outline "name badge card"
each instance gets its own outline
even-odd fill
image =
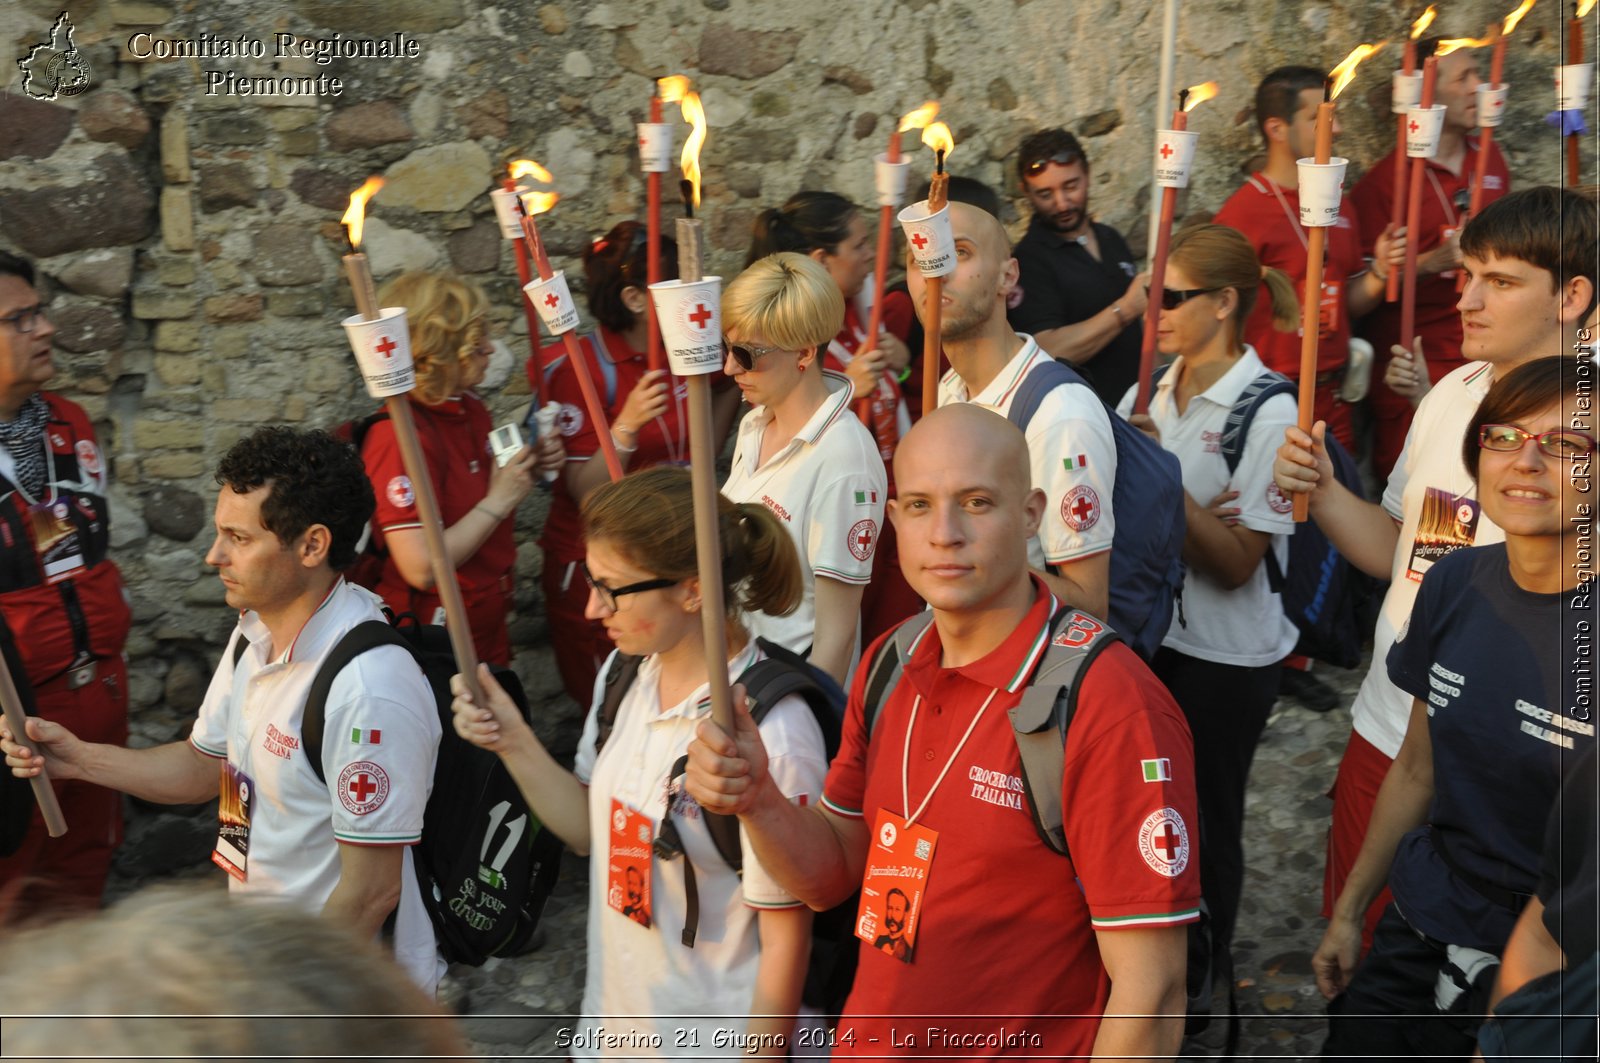
[[[45,583],[52,584],[84,571],[86,567],[78,530],[71,520],[70,504],[64,497],[31,505],[28,509],[28,523],[42,567]]]
[[[255,799],[255,786],[250,776],[225,759],[221,765],[218,836],[212,856],[213,862],[234,878],[242,882],[247,881],[247,868],[250,830]]]
[[[1465,495],[1455,496],[1442,489],[1430,487],[1427,491],[1417,526],[1406,577],[1419,583],[1432,565],[1453,551],[1473,544],[1480,511],[1479,501]]]
[[[1319,308],[1319,337],[1326,340],[1338,329],[1341,317],[1343,298],[1343,280],[1327,280],[1323,282]]]
[[[871,947],[905,963],[913,962],[923,897],[938,836],[936,832],[922,825],[908,825],[905,818],[880,808],[875,821],[863,879],[855,932],[856,936]]]
[[[653,826],[648,817],[613,798],[611,804],[610,831],[608,850],[608,872],[607,905],[613,910],[646,927],[651,926],[651,877]]]

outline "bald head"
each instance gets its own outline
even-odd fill
[[[1003,417],[984,407],[969,403],[958,403],[938,408],[922,418],[901,441],[894,458],[897,485],[913,482],[928,469],[954,474],[957,481],[969,484],[983,484],[1002,491],[1008,499],[1022,500],[1032,484],[1026,439],[1020,429]]]
[[[954,235],[958,241],[963,238],[970,239],[977,247],[986,260],[1002,262],[1011,257],[1009,239],[1003,227],[995,216],[978,207],[966,203],[954,202],[949,206]]]

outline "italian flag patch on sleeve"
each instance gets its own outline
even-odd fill
[[[1143,781],[1147,783],[1171,781],[1170,758],[1160,758],[1156,759],[1142,760],[1141,764]]]
[[[365,729],[353,728],[351,736],[352,744],[363,745],[376,745],[381,743],[381,729]]]

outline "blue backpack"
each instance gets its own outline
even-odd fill
[[[1115,444],[1117,463],[1110,507],[1115,523],[1109,575],[1109,621],[1127,644],[1146,660],[1151,659],[1170,627],[1174,599],[1183,582],[1182,550],[1186,529],[1181,469],[1177,458],[1106,406]],[[1009,409],[1008,419],[1025,432],[1044,397],[1059,386],[1080,385],[1093,392],[1085,380],[1066,364],[1052,359],[1029,371]]]
[[[1359,664],[1365,638],[1372,629],[1369,605],[1376,601],[1379,582],[1350,564],[1313,521],[1307,520],[1290,536],[1287,569],[1281,567],[1272,548],[1264,554],[1270,588],[1281,596],[1285,613],[1302,634],[1294,652],[1345,669]],[[1219,450],[1231,476],[1237,469],[1254,417],[1265,402],[1279,394],[1298,395],[1297,385],[1282,374],[1267,370],[1245,387],[1226,419]],[[1325,441],[1337,481],[1358,497],[1366,498],[1358,467],[1349,453],[1330,432]],[[1164,375],[1169,366],[1161,366],[1152,376],[1152,389]]]

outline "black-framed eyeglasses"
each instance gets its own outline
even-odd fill
[[[618,599],[626,596],[675,586],[679,581],[665,578],[658,578],[641,581],[620,587],[613,588],[596,579],[588,569],[586,562],[581,562],[580,568],[589,587],[595,592],[606,611],[614,613],[618,611]]]
[[[1186,289],[1177,289],[1163,288],[1160,300],[1161,309],[1170,311],[1174,310],[1189,300],[1200,295],[1210,294],[1223,290],[1219,287],[1210,287],[1208,288]]]
[[[1515,425],[1494,424],[1481,426],[1479,432],[1479,445],[1481,449],[1502,452],[1519,452],[1529,439],[1533,439],[1541,452],[1550,456],[1574,461],[1592,454],[1596,448],[1596,439],[1587,433],[1568,429],[1556,429],[1538,434],[1530,433]]]
[[[39,318],[47,313],[47,306],[41,302],[28,307],[24,307],[10,314],[0,317],[0,323],[9,324],[20,333],[26,334],[31,332],[36,326]]]
[[[745,371],[753,371],[756,359],[784,348],[773,346],[763,347],[745,344],[734,344],[724,336],[723,343],[725,352],[730,355],[738,366]]]
[[[1028,177],[1036,177],[1052,164],[1057,164],[1065,166],[1081,162],[1083,157],[1080,153],[1063,150],[1047,157],[1037,158],[1024,163],[1023,174]]]

